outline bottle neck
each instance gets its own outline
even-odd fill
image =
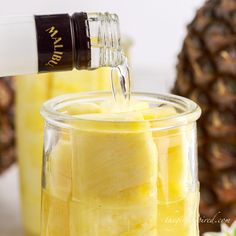
[[[120,33],[118,16],[114,14],[104,13],[106,14],[96,13],[87,13],[88,19],[87,18],[88,26],[90,35],[91,53],[91,69],[104,66],[108,66],[113,67],[122,64],[123,60],[123,55],[122,51]]]
[[[113,67],[122,63],[123,58],[120,40],[119,21],[117,15],[106,13],[105,14],[99,13],[74,13],[71,17],[67,14],[38,16],[35,16],[37,39],[39,72],[70,70],[74,67],[78,69],[94,69],[99,67],[108,66]]]

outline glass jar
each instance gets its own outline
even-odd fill
[[[55,236],[134,235],[167,236],[171,235],[192,236],[198,236],[198,221],[199,187],[197,175],[196,128],[196,121],[200,115],[200,108],[193,102],[185,98],[172,95],[167,95],[140,93],[133,94],[132,98],[139,102],[135,104],[135,111],[115,114],[100,113],[104,103],[112,97],[111,93],[103,92],[65,95],[45,102],[41,113],[46,120],[45,129],[42,192],[42,220],[41,235],[46,236],[51,235]]]

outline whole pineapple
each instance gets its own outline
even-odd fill
[[[14,140],[14,119],[13,115],[14,111],[13,109],[14,101],[14,97],[13,80],[9,77],[2,77],[4,78],[0,78],[0,174],[13,163],[15,159]]]
[[[201,197],[200,210],[201,216],[200,227],[202,232],[209,231],[214,231],[220,229],[220,223],[219,219],[227,219],[226,223],[231,224],[236,218],[236,0],[209,0],[205,4],[197,13],[195,18],[188,27],[188,32],[181,51],[177,67],[177,79],[173,91],[176,94],[188,97],[194,100],[201,106],[203,113],[198,125],[199,161],[199,176],[201,184]],[[207,222],[206,218],[212,220]]]

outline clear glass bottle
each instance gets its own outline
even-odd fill
[[[0,17],[0,76],[17,75],[44,72],[72,70],[73,68],[82,69],[93,69],[104,66],[115,66],[122,63],[122,53],[120,41],[119,20],[117,15],[106,13],[87,13],[82,12],[71,15],[67,14],[45,15],[7,17]]]

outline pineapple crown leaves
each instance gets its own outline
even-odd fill
[[[212,232],[206,233],[205,232],[204,236],[236,236],[236,221],[230,226],[225,225],[227,224],[222,224],[221,227],[221,232],[217,233]]]

